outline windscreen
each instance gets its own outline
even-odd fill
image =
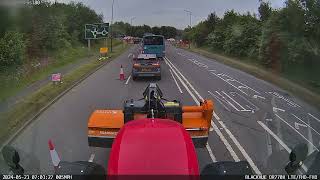
[[[163,37],[159,36],[146,36],[148,37],[144,37],[144,45],[163,45]]]

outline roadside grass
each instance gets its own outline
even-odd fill
[[[27,87],[33,83],[47,77],[51,74],[56,72],[60,69],[64,67],[78,62],[84,58],[89,58],[99,54],[99,47],[104,46],[105,41],[100,41],[93,45],[89,53],[87,47],[82,46],[78,45],[78,46],[74,48],[70,48],[62,50],[51,55],[50,59],[54,60],[52,63],[45,67],[33,70],[35,71],[26,75],[18,75],[17,70],[13,68],[5,73],[0,73],[0,102],[1,102],[14,95],[18,93],[22,89]],[[121,44],[121,41],[115,39],[113,42],[113,46],[117,46],[117,45]]]
[[[183,49],[197,53],[206,57],[211,58],[217,61],[230,66],[248,73],[258,78],[269,82],[283,89],[296,96],[313,105],[318,109],[320,109],[320,88],[314,88],[307,84],[307,79],[303,79],[304,76],[300,76],[300,80],[296,78],[297,74],[292,75],[288,74],[283,74],[279,75],[269,71],[265,68],[259,64],[248,59],[241,59],[233,57],[228,57],[228,56],[213,52],[207,48],[201,48],[191,47],[191,49],[185,48]]]
[[[39,112],[44,107],[52,101],[58,96],[62,93],[66,91],[80,80],[89,74],[93,72],[99,67],[108,61],[112,60],[124,52],[129,46],[127,45],[122,45],[121,43],[117,43],[117,45],[115,45],[113,53],[110,52],[111,58],[103,61],[91,61],[79,67],[67,74],[63,76],[63,83],[59,84],[50,83],[40,88],[40,89],[24,99],[23,101],[16,105],[8,111],[0,114],[0,144],[2,144],[13,134]]]
[[[76,63],[78,60],[87,56],[87,49],[82,47],[78,47],[73,49],[69,49],[69,51],[73,51],[69,54],[64,53],[64,55],[63,56],[55,57],[53,58],[59,58],[59,61],[58,61],[38,70],[37,70],[33,73],[26,75],[17,76],[16,71],[17,70],[13,70],[5,74],[1,74],[1,79],[6,79],[0,84],[1,89],[0,94],[0,102],[14,95],[21,90],[36,81],[43,79],[52,73],[53,73],[62,67],[73,63]]]

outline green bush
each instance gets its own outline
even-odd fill
[[[25,47],[25,42],[21,33],[12,31],[9,31],[5,33],[4,37],[0,39],[0,66],[4,67],[9,66],[19,65],[23,62],[25,55],[26,45]]]

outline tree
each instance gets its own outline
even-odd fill
[[[208,16],[207,20],[205,22],[206,26],[207,26],[210,32],[213,32],[215,29],[220,19],[219,18],[214,11],[212,14],[211,12]]]
[[[4,37],[0,39],[0,66],[5,67],[7,67],[15,65],[21,65],[25,57],[25,43],[22,34],[17,32],[11,31],[9,31],[5,33]]]
[[[272,9],[269,2],[264,2],[261,0],[259,0],[260,4],[259,9],[258,7],[259,16],[260,14],[260,19],[262,22],[266,22],[264,21],[268,20],[272,13]]]

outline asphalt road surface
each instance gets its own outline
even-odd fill
[[[310,153],[314,151],[319,151],[320,133],[320,113],[315,109],[302,101],[291,96],[284,91],[266,82],[240,71],[221,64],[215,61],[187,51],[176,48],[168,44],[166,48],[166,57],[162,64],[162,80],[158,81],[151,79],[147,80],[133,81],[130,75],[132,60],[128,57],[132,54],[137,54],[138,46],[136,45],[102,68],[71,90],[43,113],[16,138],[12,144],[20,152],[21,162],[27,173],[53,173],[53,168],[48,147],[48,140],[52,139],[58,153],[62,160],[67,161],[87,160],[91,157],[97,163],[106,166],[110,149],[88,147],[87,140],[87,119],[95,109],[121,109],[124,100],[141,98],[145,87],[151,82],[158,83],[166,99],[179,99],[183,104],[190,105],[198,104],[201,99],[213,99],[215,104],[214,115],[208,144],[206,148],[197,149],[198,157],[201,169],[207,164],[217,161],[238,161],[247,160],[255,173],[272,174],[283,174],[285,165],[288,161],[289,153],[294,146],[300,142],[307,143],[310,149]],[[123,65],[127,81],[119,81],[119,65]]]

